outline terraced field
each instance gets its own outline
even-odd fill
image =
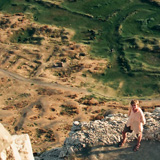
[[[10,1],[0,0],[0,9],[2,12],[13,13],[26,13],[29,17],[33,15],[34,21],[44,24],[57,25],[55,26],[69,28],[74,30],[76,34],[73,39],[74,41],[88,45],[90,48],[90,54],[101,58],[107,58],[108,64],[105,71],[102,73],[91,73],[94,78],[105,84],[103,85],[109,87],[116,91],[118,96],[133,96],[144,97],[153,95],[156,96],[160,94],[160,19],[160,6],[158,0],[103,0],[100,1],[96,0],[25,0],[8,0]],[[26,37],[32,36],[35,31],[33,30],[28,30],[23,33],[14,34],[11,40],[13,43],[34,44],[34,43],[40,45],[41,37],[36,37],[28,39]]]

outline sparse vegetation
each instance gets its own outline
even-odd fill
[[[46,88],[39,88],[37,91],[38,94],[41,95],[46,95],[51,96],[52,95],[61,94],[62,92],[58,90],[54,89]]]
[[[44,141],[54,142],[55,140],[54,134],[52,130],[49,129],[47,130],[39,128],[36,129],[37,138],[42,138],[43,135],[44,139],[43,137]]]
[[[93,105],[102,104],[108,101],[105,97],[99,97],[93,94],[92,95],[88,95],[84,97],[81,97],[78,101],[79,103],[87,105]]]
[[[107,1],[103,0],[100,2],[93,0],[91,4],[89,0],[85,1],[85,6],[83,1],[74,1],[74,3],[70,1],[65,1],[58,5],[52,6],[48,2],[46,6],[44,1],[39,2],[32,0],[28,2],[23,0],[21,2],[17,0],[13,2],[12,0],[8,4],[4,1],[1,2],[1,9],[10,13],[25,12],[29,12],[33,13],[34,20],[42,23],[46,23],[46,25],[40,28],[32,27],[23,28],[14,32],[16,33],[12,35],[12,41],[17,42],[24,43],[41,44],[42,38],[38,34],[47,35],[53,38],[59,38],[62,40],[57,42],[58,46],[69,42],[68,34],[63,27],[73,28],[76,32],[74,39],[79,42],[85,43],[91,46],[90,54],[97,56],[108,58],[108,64],[105,71],[102,73],[89,72],[93,77],[102,81],[110,87],[117,91],[118,85],[122,80],[127,85],[130,92],[129,96],[140,96],[138,95],[148,96],[152,93],[159,93],[158,89],[153,90],[152,83],[154,80],[154,86],[159,80],[159,75],[156,79],[154,75],[159,73],[159,45],[160,47],[159,38],[159,7],[149,2],[159,3],[156,1],[143,1],[137,0],[132,2],[125,0],[118,2],[114,0],[112,1]],[[70,77],[73,72],[78,72],[81,68],[80,64],[72,65],[67,68],[63,68],[55,74],[62,78],[66,77]],[[124,84],[121,88],[122,92],[119,93],[120,96],[124,96],[128,95],[128,90],[127,92]],[[61,29],[52,30],[47,24],[54,24],[62,27]],[[129,83],[133,83],[136,90],[140,87],[141,93],[132,91],[130,87]],[[6,18],[1,21],[1,25],[9,25],[10,21]],[[76,59],[78,55],[74,54],[70,54],[70,59]],[[54,54],[63,55],[62,51],[54,51]],[[47,63],[51,60],[53,56],[48,56]],[[147,85],[150,91],[146,92],[145,84]],[[30,75],[34,76],[35,72],[30,71]],[[23,66],[16,66],[21,70]],[[136,82],[138,78],[140,85]],[[36,5],[36,10],[32,10]],[[19,21],[24,21],[22,17]],[[113,80],[116,85],[112,85]],[[87,74],[83,74],[84,78]],[[93,91],[91,88],[87,90]],[[142,5],[144,9],[142,11]],[[54,7],[54,10],[51,8]]]
[[[74,115],[79,113],[79,111],[77,107],[76,105],[75,107],[75,105],[71,103],[66,103],[68,104],[64,104],[59,107],[62,107],[62,109],[60,113],[62,115],[69,115],[67,116],[71,115]]]
[[[118,112],[126,113],[128,109],[128,99],[133,98],[138,98],[144,100],[151,98],[157,99],[160,93],[160,68],[159,64],[160,58],[160,12],[158,3],[153,0],[141,1],[143,0],[100,0],[65,0],[54,1],[40,0],[0,0],[0,7],[0,64],[2,72],[0,80],[1,97],[1,106],[0,111],[8,116],[1,114],[0,120],[8,126],[12,133],[28,133],[36,151],[36,147],[45,149],[57,145],[62,144],[64,140],[71,128],[73,120],[82,121],[95,120],[104,118],[106,115]],[[144,111],[152,112],[156,105],[148,105],[141,106]],[[117,104],[118,99],[122,100],[122,105]],[[6,78],[2,77],[6,74]],[[58,134],[62,134],[59,138]]]
[[[44,38],[40,37],[35,37],[34,35],[36,31],[36,29],[34,28],[26,28],[28,29],[23,29],[19,30],[14,33],[12,39],[11,37],[11,42],[16,43],[25,43],[36,44],[40,45],[41,44],[41,40]]]
[[[26,98],[31,96],[31,94],[29,93],[23,93],[18,96],[20,97],[26,97]]]

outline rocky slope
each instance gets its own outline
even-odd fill
[[[10,132],[12,134],[20,134],[24,133],[29,134],[34,152],[41,152],[47,149],[62,146],[71,128],[73,121],[88,121],[97,119],[101,119],[110,112],[123,113],[127,112],[128,106],[124,103],[120,103],[107,99],[103,96],[109,97],[111,96],[116,97],[115,93],[112,89],[107,87],[99,81],[92,78],[91,73],[95,73],[99,74],[104,72],[106,68],[111,68],[106,59],[96,58],[90,55],[89,54],[89,46],[72,41],[74,31],[66,28],[61,28],[51,25],[45,25],[34,22],[31,14],[26,14],[18,13],[13,15],[4,13],[0,13],[0,87],[1,91],[0,96],[0,120]],[[159,101],[154,102],[153,100],[146,104],[142,103],[142,109],[151,112],[159,103]],[[119,85],[119,91],[123,84]],[[87,89],[94,92],[89,93]],[[55,5],[50,3],[49,3],[49,5]],[[38,1],[42,3],[42,0]]]
[[[81,123],[77,121],[74,122],[70,133],[68,138],[66,138],[65,142],[62,148],[57,148],[53,150],[51,150],[40,155],[37,159],[50,160],[50,159],[59,160],[63,159],[68,156],[76,153],[85,149],[90,148],[98,144],[101,144],[102,146],[107,145],[112,145],[117,143],[120,141],[121,135],[122,130],[127,120],[127,115],[125,114],[111,114],[102,119],[103,120],[90,121],[89,123],[85,122],[81,122]],[[160,142],[160,108],[156,108],[154,112],[153,113],[145,112],[146,122],[143,133],[143,140],[147,140],[158,141]],[[128,141],[132,141],[135,139],[135,135],[133,133],[128,135]]]
[[[94,121],[86,122],[80,122],[76,121],[74,122],[68,138],[66,138],[64,145],[60,148],[56,148],[52,150],[39,154],[35,155],[35,160],[48,160],[55,159],[53,160],[73,159],[73,155],[84,150],[85,149],[92,148],[98,144],[102,146],[116,144],[120,141],[121,137],[121,133],[124,126],[127,120],[127,114],[110,114],[103,119]],[[15,135],[11,136],[8,131],[4,128],[2,124],[0,124],[0,159],[5,160],[9,159],[16,160],[29,160],[34,159],[33,156],[32,149],[29,137],[27,134],[21,135]],[[160,142],[160,127],[159,123],[160,119],[160,108],[156,108],[153,113],[145,112],[146,122],[144,129],[143,136],[143,140],[150,140]],[[132,141],[135,139],[135,135],[132,133],[128,135],[128,141]],[[104,158],[99,158],[100,160],[105,158],[102,156]],[[160,147],[159,143],[157,147]]]

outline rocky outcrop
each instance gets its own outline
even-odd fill
[[[94,121],[86,122],[81,122],[75,121],[69,134],[69,136],[65,141],[63,147],[54,149],[43,153],[33,157],[32,149],[29,137],[27,134],[19,135],[15,135],[11,136],[8,131],[4,128],[2,124],[0,124],[0,159],[3,160],[34,160],[32,159],[39,160],[52,160],[50,159],[58,160],[62,160],[66,157],[80,151],[85,148],[97,145],[97,144],[108,145],[115,144],[119,142],[121,138],[121,134],[124,126],[127,121],[128,117],[126,114],[117,113],[119,114],[110,114],[103,119]],[[144,126],[143,136],[143,140],[153,140],[160,141],[160,107],[157,107],[153,113],[145,112],[146,122]],[[128,133],[128,141],[131,141],[135,139],[134,133]]]
[[[2,124],[0,124],[0,160],[34,160],[33,153],[32,154],[32,149],[30,141],[28,134],[19,135],[15,135],[11,136],[8,131],[4,128]]]
[[[63,159],[67,156],[71,154],[73,154],[89,146],[93,146],[97,144],[109,144],[107,145],[115,144],[119,142],[121,138],[121,134],[124,126],[127,121],[128,117],[126,114],[122,114],[120,113],[118,114],[111,114],[107,116],[103,119],[89,122],[81,122],[75,121],[73,124],[71,131],[69,135],[69,138],[66,139],[62,148],[58,148],[45,152],[38,157],[37,158],[37,159],[50,160],[50,159],[59,160]],[[160,141],[160,107],[155,109],[154,113],[145,112],[146,122],[144,126],[143,136],[143,140],[153,140]],[[128,141],[132,141],[136,137],[134,133],[129,133],[128,136]]]
[[[8,131],[4,128],[2,124],[0,122],[0,153],[10,145],[12,141],[12,138]]]

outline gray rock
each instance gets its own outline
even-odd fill
[[[67,156],[67,149],[65,147],[64,150],[61,151],[59,155],[59,158],[63,158]]]
[[[154,111],[152,112],[155,113],[160,113],[160,107],[156,107]]]
[[[120,140],[122,136],[122,131],[127,121],[128,117],[125,113],[125,115],[121,114],[110,114],[103,119],[89,122],[79,122],[77,121],[73,122],[73,126],[68,138],[66,138],[64,145],[63,144],[62,149],[57,156],[58,157],[52,156],[50,156],[50,159],[58,160],[62,159],[67,156],[74,154],[78,151],[80,151],[86,147],[89,146],[93,146],[100,143],[109,145],[118,143]],[[160,133],[159,112],[156,111],[152,113],[145,112],[146,122],[143,133],[143,140],[155,140],[160,141]],[[135,139],[136,135],[133,133],[128,133],[127,137],[127,141],[132,141]],[[47,158],[48,154],[45,155],[47,156],[43,156],[43,160],[50,160],[48,159]],[[94,155],[92,155],[91,159],[99,159]]]

